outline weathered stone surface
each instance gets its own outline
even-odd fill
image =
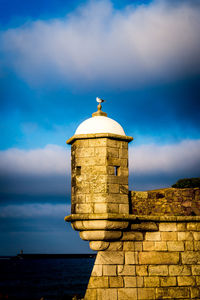
[[[90,277],[89,284],[88,283],[88,288],[108,288],[109,284],[108,283],[108,277],[104,276],[100,277]]]
[[[195,252],[187,251],[189,252],[185,252],[181,253],[182,261],[182,263],[187,265],[188,263],[188,265],[193,264],[200,264],[200,252]]]
[[[199,275],[200,277],[200,265],[196,265],[192,266],[192,275]]]
[[[109,289],[103,288],[105,289],[97,289],[97,300],[117,300],[117,289],[115,288],[107,288]]]
[[[103,266],[101,265],[94,265],[92,272],[92,274],[90,275],[95,276],[99,276],[99,277],[103,275]],[[105,273],[104,275],[106,275]]]
[[[91,241],[89,244],[91,249],[95,251],[100,251],[105,250],[109,247],[110,243],[109,242],[101,241]]]
[[[153,265],[150,265],[149,268],[149,275],[151,276],[155,275],[156,276],[168,276],[168,266],[166,265],[161,265],[157,266]]]
[[[136,275],[139,276],[147,276],[148,274],[148,266],[146,265],[140,265],[136,266]]]
[[[117,274],[117,266],[115,265],[103,265],[103,275],[106,276],[116,276]],[[100,264],[99,266],[101,266]]]
[[[191,276],[179,276],[177,277],[178,285],[181,286],[194,286],[195,284],[195,277]]]
[[[178,264],[179,262],[179,253],[175,253],[155,252],[143,252],[139,253],[139,263],[142,264],[160,264],[158,265],[166,264],[170,265],[171,264]]]
[[[144,277],[144,286],[147,287],[158,287],[160,286],[160,282],[159,277],[154,276],[152,277]]]
[[[153,288],[138,288],[138,299],[145,300],[152,299],[150,300],[155,299],[155,289]]]
[[[80,238],[84,240],[91,241],[100,241],[115,240],[120,238],[122,234],[121,231],[112,231],[98,230],[94,230],[92,231],[83,231],[79,232]]]
[[[118,265],[118,275],[125,276],[131,276],[135,275],[135,266],[131,265]]]
[[[164,241],[177,240],[177,232],[161,232],[161,237],[162,241]]]
[[[125,264],[131,265],[132,264],[138,264],[138,252],[125,252]]]
[[[121,241],[113,242],[115,241],[111,242],[107,250],[108,251],[122,251],[123,249],[123,243]]]
[[[124,264],[124,252],[122,251],[107,251],[105,252],[98,252],[96,259],[95,264],[100,264],[107,265],[117,264],[121,265]]]
[[[124,281],[125,287],[137,287],[136,278],[135,276],[127,276],[129,277],[124,277]]]
[[[171,276],[186,275],[191,275],[191,271],[190,266],[180,265],[170,265],[169,268],[169,275]]]
[[[190,299],[190,291],[188,287],[167,287],[165,288],[157,288],[156,291],[156,299]]]
[[[175,286],[177,285],[176,278],[177,277],[161,277],[160,279],[160,283],[161,287],[166,287]]]
[[[148,241],[160,241],[161,240],[161,236],[160,232],[147,232],[145,236],[145,240]]]
[[[167,243],[163,241],[161,242],[157,241],[159,242],[155,242],[155,250],[158,251],[167,251]]]
[[[143,244],[143,250],[146,251],[154,251],[155,249],[155,242],[149,241],[144,241]]]
[[[84,299],[85,300],[97,300],[97,290],[95,289],[87,289]]]
[[[109,277],[109,285],[112,289],[113,287],[116,288],[114,287],[120,288],[124,286],[123,277],[119,276],[114,277],[113,275],[113,277]]]
[[[135,288],[119,288],[118,291],[118,300],[126,300],[137,299],[137,289]]]
[[[130,231],[126,232],[123,232],[122,240],[125,241],[130,241],[139,240],[143,240],[143,234],[139,232],[135,232]]]
[[[169,232],[173,231],[173,232],[177,230],[177,226],[176,223],[172,223],[166,222],[168,223],[160,223],[159,228],[160,231]]]
[[[158,227],[156,223],[154,222],[142,222],[138,224],[131,224],[131,230],[136,231],[157,231],[158,229]]]
[[[184,251],[184,245],[183,241],[168,241],[167,243],[168,251],[173,251],[171,252],[176,251]]]

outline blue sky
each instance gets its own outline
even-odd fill
[[[200,176],[200,31],[200,1],[174,1],[170,0],[138,1],[107,0],[103,1],[50,1],[0,0],[0,128],[1,132],[0,153],[0,238],[2,242],[0,248],[0,255],[15,254],[22,248],[27,252],[61,253],[82,252],[89,252],[88,243],[80,240],[77,233],[72,231],[69,224],[64,224],[63,217],[70,213],[70,147],[65,145],[65,141],[74,134],[76,127],[96,110],[96,96],[108,99],[103,108],[110,117],[118,121],[123,127],[127,135],[133,136],[134,140],[130,146],[130,189],[143,190],[171,186],[178,178]]]

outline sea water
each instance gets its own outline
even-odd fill
[[[42,299],[47,300],[61,300],[72,299],[72,297],[76,295],[80,298],[84,296],[95,259],[93,258],[50,258],[40,259],[36,258],[32,259],[17,259],[6,257],[0,259],[0,299],[21,300],[38,300]]]

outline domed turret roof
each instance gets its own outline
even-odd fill
[[[99,104],[98,105],[98,111],[92,114],[92,118],[90,118],[81,123],[78,127],[75,133],[75,135],[85,134],[89,134],[106,133],[115,134],[123,136],[126,136],[124,131],[122,127],[119,123],[112,119],[107,117],[107,114],[101,110],[102,106],[100,104],[106,100],[101,99],[97,97],[96,99]]]
[[[86,120],[79,125],[75,133],[75,135],[84,134],[106,133],[118,134],[119,135],[125,136],[125,133],[122,127],[119,123],[112,119],[105,116],[93,116],[93,117]]]

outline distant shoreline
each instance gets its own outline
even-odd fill
[[[96,254],[94,253],[90,254],[18,254],[15,256],[0,256],[0,259],[4,259],[8,258],[13,259],[36,259],[41,258],[45,259],[52,258],[86,258],[95,258],[96,256]]]

